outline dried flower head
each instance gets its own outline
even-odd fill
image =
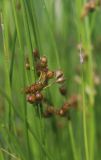
[[[65,80],[65,78],[63,77],[61,77],[57,79],[56,82],[60,84],[62,84]]]
[[[63,76],[63,74],[64,76],[63,71],[59,70],[57,70],[56,69],[55,74],[56,79],[57,79]]]
[[[66,96],[67,94],[67,90],[65,86],[63,84],[59,89],[59,90],[61,94],[61,95]]]
[[[47,66],[47,58],[48,57],[44,56],[40,58],[40,66],[45,67]]]
[[[54,72],[49,70],[48,70],[46,74],[48,80],[49,79],[50,79],[54,77]]]

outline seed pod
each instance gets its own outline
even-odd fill
[[[59,90],[61,94],[61,95],[66,96],[67,94],[67,90],[65,86],[61,86],[59,89]]]
[[[39,82],[35,83],[35,87],[34,85],[35,91],[39,91],[43,89],[44,86],[42,82],[41,84],[40,80]]]
[[[62,71],[61,70],[57,70],[56,72],[55,70],[55,78],[57,79],[63,76],[64,75]]]
[[[65,79],[64,77],[61,77],[57,79],[56,82],[57,83],[61,84],[62,83],[66,80]]]
[[[49,70],[48,71],[46,75],[47,79],[49,79],[53,78],[54,74],[54,72]]]
[[[44,115],[43,113],[44,117],[50,117],[54,114],[55,110],[54,112],[54,107],[50,106],[48,107],[47,108],[44,113]]]
[[[52,106],[48,106],[50,107],[47,107],[46,111],[49,113],[53,114],[54,112],[54,107]]]
[[[31,93],[30,88],[31,87],[26,87],[25,90],[26,95],[27,94]]]
[[[36,102],[36,96],[34,94],[32,95],[27,96],[27,101],[32,104]]]
[[[59,116],[65,116],[66,114],[66,113],[63,109],[62,107],[59,111]]]
[[[46,67],[47,65],[47,58],[48,57],[44,56],[40,58],[40,64],[42,67]]]
[[[43,100],[43,96],[42,93],[38,92],[37,91],[35,95],[36,99],[36,102],[39,102]]]
[[[38,84],[34,84],[30,86],[30,93],[35,93],[38,89],[39,91],[39,86],[36,85]]]

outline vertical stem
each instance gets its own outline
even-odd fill
[[[86,126],[86,104],[85,104],[85,87],[84,86],[83,66],[82,66],[83,133],[84,133],[85,158],[86,157],[86,160],[89,160],[89,152],[88,153],[87,126]],[[83,65],[83,64],[82,64]]]
[[[74,160],[79,160],[78,152],[77,151],[74,138],[73,133],[73,131],[71,121],[68,122],[69,131],[70,139],[73,153]]]

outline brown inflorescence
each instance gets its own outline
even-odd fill
[[[63,117],[67,116],[67,114],[70,109],[70,108],[78,106],[77,105],[78,99],[76,95],[70,97],[70,98],[67,102],[67,91],[66,87],[64,83],[66,79],[62,70],[59,69],[55,71],[51,71],[48,67],[48,61],[46,56],[42,56],[41,58],[37,49],[36,48],[33,52],[34,59],[35,63],[34,63],[36,68],[36,72],[38,76],[38,80],[36,82],[25,88],[26,100],[31,104],[40,104],[40,103],[44,105],[43,111],[42,113],[44,118],[49,117],[57,115],[58,116]],[[61,95],[65,97],[66,101],[62,106],[57,109],[55,108],[58,108],[53,106],[55,105],[50,105],[46,98],[43,94],[43,89],[44,91],[47,87],[51,87],[52,84],[58,84],[59,86],[59,91]],[[26,62],[26,69],[30,69],[29,60],[27,57]],[[50,81],[50,80],[52,80],[51,84]]]
[[[57,109],[56,108],[56,107],[48,105],[48,102],[47,105],[46,109],[43,114],[43,115],[45,118],[50,117],[56,115],[62,117],[66,117],[68,113],[71,108],[76,108],[78,103],[79,98],[78,97],[77,95],[72,95],[74,96],[71,96],[69,100],[65,102],[62,106]]]

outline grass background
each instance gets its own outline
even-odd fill
[[[101,109],[101,85],[96,86],[93,79],[97,77],[101,78],[101,43],[101,37],[100,33],[101,23],[101,6],[97,7],[96,8],[95,12],[91,13],[82,20],[80,18],[86,0],[76,0],[72,1],[68,0],[28,0],[1,0],[0,3],[0,74],[0,160],[12,159],[25,160],[35,159],[38,160],[58,160],[62,159],[77,160],[101,160],[101,154],[100,150],[101,146],[101,129],[100,125]],[[26,56],[28,56],[31,64],[34,68],[33,61],[32,52],[35,48],[39,49],[41,55],[47,56],[48,60],[49,68],[54,70],[57,69],[62,69],[67,78],[66,85],[68,92],[68,98],[74,94],[80,94],[82,98],[82,102],[77,110],[71,109],[70,113],[71,117],[70,122],[65,118],[54,118],[45,119],[36,115],[35,107],[26,102],[26,98],[22,91],[26,86],[35,82],[35,75],[33,71],[26,71],[25,66],[25,62]],[[61,106],[64,100],[58,92],[58,86],[53,86],[48,90],[46,90],[46,95],[55,106]],[[88,57],[88,61],[81,65],[79,58],[79,52],[77,47],[81,42]],[[75,82],[78,76],[80,83]]]

